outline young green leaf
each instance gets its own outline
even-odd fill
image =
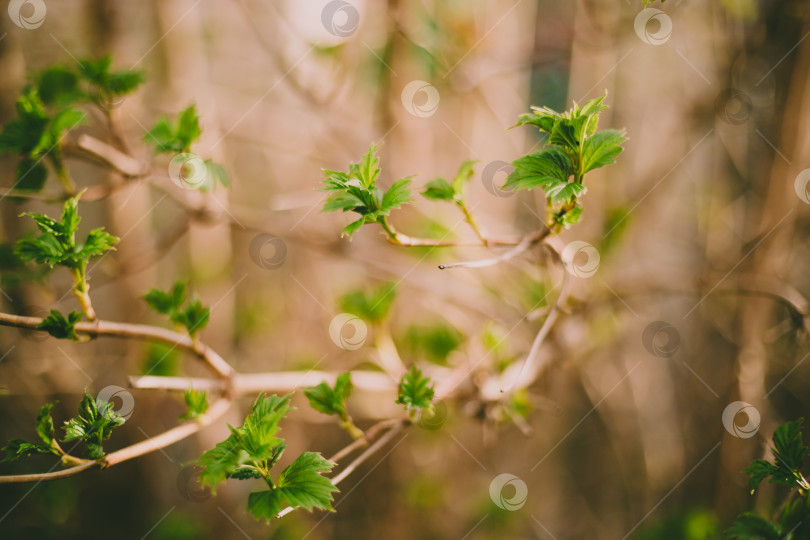
[[[411,192],[409,186],[412,180],[408,177],[397,180],[385,193],[375,186],[380,173],[379,159],[376,155],[378,147],[372,144],[359,163],[350,164],[348,173],[328,170],[324,169],[323,191],[330,193],[321,211],[328,212],[340,210],[344,212],[353,211],[361,217],[345,227],[341,233],[350,237],[363,225],[369,223],[378,223],[389,231],[385,218],[392,211],[411,201]]]
[[[434,396],[434,390],[429,377],[423,375],[421,371],[414,364],[410,370],[403,375],[399,384],[397,403],[404,405],[406,410],[411,411],[419,409],[429,409]]]
[[[336,382],[334,387],[330,387],[325,381],[316,386],[307,387],[304,392],[312,408],[327,415],[337,415],[341,421],[342,426],[356,439],[363,437],[363,432],[356,427],[346,409],[346,402],[353,389],[350,371],[337,376]]]
[[[148,144],[154,144],[156,148],[155,153],[187,153],[191,151],[191,145],[201,136],[201,130],[199,124],[199,118],[194,103],[179,113],[176,123],[167,117],[160,118],[152,128],[143,138],[144,142]]]
[[[177,281],[169,291],[162,291],[156,288],[151,289],[148,293],[143,296],[149,307],[160,314],[171,314],[179,311],[186,298],[186,288],[183,282]]]
[[[283,470],[275,486],[266,491],[250,493],[248,504],[248,510],[257,519],[263,519],[268,522],[288,505],[297,508],[304,508],[309,511],[315,508],[323,510],[335,511],[331,504],[333,500],[333,493],[339,491],[330,480],[322,475],[331,471],[335,464],[322,457],[319,453],[309,452],[304,452],[291,464]]]
[[[60,311],[51,309],[49,315],[43,319],[43,321],[37,325],[37,328],[47,331],[48,334],[57,339],[70,339],[74,341],[78,341],[79,337],[75,332],[75,324],[81,319],[82,314],[75,311],[71,311],[66,318]]]
[[[396,295],[396,286],[392,283],[385,283],[379,287],[368,292],[360,291],[356,291],[350,292],[341,296],[338,303],[343,312],[353,314],[373,324],[378,324],[386,318]]]
[[[83,277],[84,270],[90,258],[101,255],[113,249],[118,238],[108,234],[101,228],[92,230],[88,235],[85,242],[77,244],[75,239],[80,219],[77,212],[79,195],[67,200],[64,205],[60,222],[45,215],[36,213],[25,213],[20,215],[33,218],[41,233],[39,237],[23,238],[17,242],[16,253],[25,261],[33,261],[39,264],[46,264],[52,268],[56,265],[64,266],[72,270],[79,271]]]
[[[0,451],[5,452],[5,456],[0,462],[12,461],[24,456],[40,453],[49,454],[60,456],[61,452],[57,443],[54,438],[54,427],[52,418],[50,413],[55,403],[48,403],[41,407],[37,417],[36,430],[42,442],[30,442],[19,439],[10,440]]]
[[[453,201],[455,194],[453,187],[443,178],[438,178],[428,182],[425,186],[425,190],[421,193],[426,199],[434,200]]]
[[[207,398],[207,392],[203,391],[196,391],[192,389],[189,389],[184,392],[184,398],[187,408],[186,412],[178,418],[182,421],[196,418],[206,412],[209,406]]]
[[[584,141],[582,156],[582,173],[586,173],[594,169],[615,163],[615,159],[623,150],[622,143],[627,139],[623,131],[615,130],[607,130],[595,133]]]
[[[131,70],[111,71],[112,59],[109,55],[96,59],[83,59],[79,67],[79,73],[83,79],[89,83],[91,88],[88,93],[90,98],[94,103],[104,106],[109,99],[129,94],[144,82],[143,72]]]
[[[108,439],[115,428],[123,424],[126,420],[114,411],[111,403],[101,400],[94,399],[91,395],[86,394],[80,404],[77,417],[65,422],[64,428],[65,434],[63,441],[82,440],[87,447],[87,457],[91,459],[99,459],[103,457],[104,453],[102,445],[104,440]]]
[[[210,315],[210,308],[203,306],[200,300],[195,298],[187,304],[185,308],[176,315],[172,320],[184,326],[190,335],[194,335],[205,327],[209,321]]]
[[[285,448],[284,441],[276,437],[279,430],[279,423],[290,409],[289,403],[290,395],[279,397],[275,395],[269,396],[263,394],[257,397],[243,425],[238,428],[229,427],[232,435],[206,452],[196,461],[203,469],[200,475],[200,484],[211,488],[214,493],[218,485],[230,477],[241,478],[254,478],[258,472],[260,477],[273,466]]]
[[[519,190],[524,189],[533,189],[539,187],[546,189],[565,184],[574,172],[574,168],[570,158],[563,150],[555,147],[548,147],[538,152],[524,156],[511,163],[516,168],[507,178],[503,188]]]

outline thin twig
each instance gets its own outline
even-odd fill
[[[153,340],[180,347],[193,353],[204,361],[217,376],[224,379],[230,378],[235,373],[234,369],[209,347],[203,344],[197,347],[190,336],[162,328],[146,325],[113,322],[98,320],[94,322],[79,322],[75,324],[75,332],[93,337],[105,336]],[[46,331],[38,326],[43,320],[42,318],[22,316],[0,313],[0,326],[10,326],[35,330]]]
[[[475,261],[471,261],[452,263],[439,265],[438,269],[463,268],[478,268],[492,266],[511,259],[521,254],[527,250],[532,246],[544,240],[552,232],[546,228],[530,234],[526,236],[513,248],[496,257]],[[489,245],[496,245],[491,241]]]

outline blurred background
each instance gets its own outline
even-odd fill
[[[110,53],[117,69],[143,69],[147,84],[114,108],[118,135],[98,122],[76,129],[108,142],[120,135],[136,158],[166,172],[169,163],[141,141],[156,120],[196,102],[204,132],[194,151],[225,165],[232,185],[207,194],[182,191],[165,177],[126,181],[90,163],[69,161],[70,172],[80,186],[103,186],[105,195],[82,205],[83,229],[102,225],[122,239],[116,252],[91,268],[91,296],[102,319],[163,325],[140,298],[148,289],[186,279],[213,311],[201,338],[241,372],[373,369],[374,348],[390,333],[404,361],[432,372],[469,363],[479,367],[460,398],[441,404],[438,425],[410,428],[340,485],[335,514],[299,511],[265,526],[244,512],[251,482],[228,481],[214,497],[198,492],[186,464],[227,436],[226,422],[239,426],[252,398],[243,398],[218,422],[186,440],[139,459],[56,482],[0,486],[0,535],[4,538],[294,539],[384,538],[713,539],[743,510],[770,511],[779,500],[771,485],[750,494],[743,468],[761,456],[776,425],[808,415],[810,378],[807,341],[808,250],[810,129],[810,4],[801,0],[669,0],[644,7],[642,0],[438,0],[336,1],[178,0],[157,1],[45,0],[47,15],[39,27],[26,30],[0,12],[0,124],[13,119],[15,100],[31,71]],[[522,361],[559,291],[562,272],[542,247],[496,267],[439,271],[440,263],[486,257],[499,252],[476,247],[431,249],[394,247],[371,225],[349,239],[339,237],[350,216],[321,213],[320,169],[344,170],[374,142],[381,142],[382,186],[412,174],[416,188],[436,177],[452,177],[463,160],[478,160],[468,199],[486,234],[514,237],[540,228],[545,206],[542,193],[500,191],[512,162],[542,142],[533,127],[508,129],[531,104],[563,110],[608,91],[600,127],[625,128],[630,138],[616,164],[590,174],[581,224],[562,234],[562,242],[586,241],[599,251],[599,269],[590,277],[572,280],[571,298],[542,348],[546,368],[532,385],[505,401],[475,391],[475,381]],[[4,326],[0,331],[0,440],[31,437],[38,406],[56,398],[56,424],[73,415],[82,393],[127,383],[129,375],[207,375],[193,360],[144,343],[105,338],[79,345]],[[37,316],[76,308],[68,272],[46,275],[5,267],[1,282],[3,311]],[[397,284],[390,315],[357,350],[341,350],[328,336],[346,293],[372,290],[388,282]],[[117,449],[172,427],[184,409],[180,394],[134,389],[135,413],[106,445]],[[309,409],[299,392],[283,429],[291,457],[307,449],[330,455],[349,442],[334,421]],[[417,197],[390,219],[406,235],[476,240],[454,208]],[[59,204],[2,197],[0,239],[6,251],[32,224],[16,216],[23,211],[58,212]],[[393,392],[356,392],[350,409],[361,428],[396,412]],[[489,492],[494,479],[507,472],[528,487],[522,508],[501,509]],[[0,465],[0,474],[45,471],[54,464],[45,457]],[[15,159],[5,156],[0,171],[2,186],[13,186]],[[734,415],[737,400],[753,406]],[[42,193],[59,193],[53,178]],[[502,486],[508,499],[521,486]],[[732,424],[721,418],[731,404]]]

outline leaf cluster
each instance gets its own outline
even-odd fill
[[[92,103],[105,108],[111,98],[123,96],[135,90],[143,81],[143,73],[136,71],[111,71],[111,57],[106,56],[99,59],[82,59],[76,68],[68,68],[61,66],[51,66],[33,76],[31,81],[24,87],[16,103],[16,117],[4,125],[0,137],[0,153],[18,154],[21,159],[17,166],[15,188],[21,190],[40,191],[49,175],[44,163],[49,161],[57,175],[64,175],[64,166],[61,159],[60,142],[66,132],[85,122],[86,114],[75,107],[85,103]]]
[[[465,187],[473,177],[476,161],[465,161],[459,168],[458,172],[451,182],[449,182],[443,178],[437,178],[427,183],[422,194],[425,198],[432,200],[452,202],[462,207],[466,205]]]
[[[143,297],[151,309],[161,314],[167,315],[173,323],[185,327],[189,334],[193,336],[208,324],[210,316],[210,308],[204,306],[198,298],[187,299],[186,284],[178,281],[167,292],[154,288],[147,292]]]
[[[411,201],[411,191],[408,186],[412,183],[412,177],[405,177],[394,182],[388,190],[384,191],[378,188],[376,183],[380,173],[379,160],[376,154],[380,147],[372,144],[359,163],[350,164],[348,172],[341,172],[324,169],[325,177],[322,190],[328,193],[329,197],[324,204],[321,212],[330,212],[340,210],[344,212],[352,211],[360,215],[360,218],[343,228],[342,234],[351,237],[363,225],[369,223],[377,223],[387,228],[386,216],[392,211]]]
[[[787,499],[772,522],[751,512],[741,514],[726,532],[726,537],[743,540],[763,539],[772,540],[795,540],[810,537],[810,486],[800,471],[804,458],[810,450],[802,441],[802,419],[780,425],[774,432],[771,452],[774,458],[773,462],[757,458],[744,472],[749,476],[749,485],[752,493],[766,478],[771,483],[797,490],[800,496],[794,499]]]
[[[423,374],[414,364],[409,371],[402,375],[398,388],[398,396],[396,402],[403,405],[407,411],[426,410],[430,410],[435,393],[434,389],[431,385],[431,379]]]
[[[76,235],[81,218],[77,215],[78,202],[80,194],[65,201],[60,221],[38,213],[24,213],[20,216],[32,217],[41,233],[38,237],[23,238],[17,242],[15,250],[19,257],[25,261],[33,261],[39,264],[46,264],[52,268],[57,265],[64,266],[83,277],[86,266],[90,259],[114,249],[114,244],[120,239],[105,232],[103,227],[91,230],[83,242],[76,242]]]
[[[317,453],[304,452],[280,473],[275,483],[271,476],[271,470],[278,461],[286,447],[284,440],[276,436],[280,429],[279,424],[291,408],[289,404],[290,394],[283,397],[259,395],[241,427],[229,426],[231,433],[229,437],[201,456],[196,462],[203,468],[199,478],[200,483],[215,491],[218,485],[229,478],[244,479],[263,479],[268,489],[251,493],[248,502],[248,510],[255,518],[269,521],[288,505],[296,508],[333,510],[331,503],[333,499],[332,493],[338,491],[331,481],[321,474],[331,471],[335,464],[327,460]]]
[[[77,416],[65,422],[63,427],[65,434],[61,442],[82,441],[87,448],[86,457],[97,460],[104,456],[103,442],[109,438],[114,429],[124,424],[125,419],[113,410],[113,405],[106,401],[96,399],[86,393],[79,405]],[[19,439],[10,440],[1,450],[6,454],[1,461],[12,461],[24,456],[36,454],[51,454],[59,456],[66,462],[70,457],[62,449],[57,441],[51,411],[55,403],[49,403],[42,406],[37,417],[36,428],[40,441],[32,442]]]
[[[533,107],[531,113],[522,115],[516,125],[533,125],[547,137],[543,148],[539,151],[522,157],[512,163],[515,169],[508,177],[504,187],[517,190],[543,187],[550,212],[549,226],[566,227],[577,222],[581,214],[581,207],[577,201],[586,191],[583,177],[590,171],[613,163],[623,149],[621,145],[626,139],[624,132],[619,130],[598,130],[599,114],[608,107],[604,103],[607,93],[600,97],[589,101],[581,107],[574,103],[572,108],[562,114],[547,107]]]

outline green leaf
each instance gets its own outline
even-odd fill
[[[217,486],[229,477],[235,474],[239,467],[250,459],[247,453],[242,448],[241,440],[244,432],[229,426],[231,433],[224,441],[216,444],[214,448],[205,452],[196,462],[202,469],[199,478],[200,485],[209,487],[212,493],[216,493]]]
[[[429,377],[423,375],[421,371],[414,364],[410,370],[403,375],[399,384],[397,403],[404,405],[406,410],[410,411],[416,409],[429,409],[434,396],[434,389],[430,386],[431,382]]]
[[[379,287],[368,292],[360,291],[355,291],[345,294],[339,298],[338,304],[343,312],[353,314],[373,324],[378,324],[386,318],[396,295],[396,286],[392,283],[385,283]]]
[[[389,189],[388,189],[383,197],[380,210],[386,216],[392,209],[396,209],[411,201],[411,192],[408,187],[413,180],[410,178],[405,178],[395,181]]]
[[[776,468],[772,464],[767,461],[762,459],[757,459],[749,466],[743,472],[749,476],[749,485],[752,491],[759,486],[760,483],[765,479],[771,476]]]
[[[373,188],[379,175],[380,173],[379,163],[379,159],[376,155],[379,149],[379,146],[372,144],[366,153],[361,159],[360,163],[351,165],[349,174],[351,178],[356,178],[360,180],[364,188]]]
[[[438,178],[427,183],[422,194],[425,198],[432,200],[438,200],[453,201],[455,194],[453,187],[443,178]]]
[[[103,441],[109,438],[113,430],[125,422],[125,418],[113,411],[113,405],[106,401],[94,399],[91,395],[86,394],[80,404],[77,417],[65,422],[64,429],[66,434],[63,441],[81,440],[87,445],[87,458],[100,459],[104,454],[102,445]]]
[[[546,186],[545,191],[548,198],[554,203],[560,203],[571,204],[579,196],[586,192],[587,188],[582,184],[574,182],[570,182],[568,183],[559,183]]]
[[[562,213],[555,213],[553,216],[555,222],[567,229],[568,228],[579,221],[583,208],[581,204],[577,204],[572,208]]]
[[[289,403],[291,394],[281,397],[274,395],[269,396],[263,395],[256,399],[243,425],[244,435],[241,445],[252,459],[261,462],[278,458],[274,454],[274,449],[283,444],[283,440],[275,437],[280,429],[279,423],[291,409]]]
[[[157,145],[155,153],[187,153],[191,151],[191,145],[201,136],[201,130],[199,124],[199,118],[194,103],[178,114],[176,125],[167,117],[160,118],[143,138],[145,143]]]
[[[98,59],[83,59],[80,64],[79,73],[93,87],[92,96],[94,102],[104,105],[104,98],[120,96],[129,94],[144,82],[144,75],[142,71],[129,70],[111,71],[112,60],[110,56],[105,56]]]
[[[782,533],[777,526],[762,518],[752,513],[744,513],[739,516],[735,522],[725,533],[727,538],[741,540],[783,540]]]
[[[30,442],[19,439],[13,439],[0,449],[5,455],[0,462],[8,462],[13,461],[22,457],[39,453],[50,454],[58,453],[50,447],[38,442]]]
[[[547,147],[539,152],[521,157],[511,164],[516,168],[508,177],[504,185],[504,189],[508,188],[517,190],[553,186],[565,183],[574,172],[573,165],[569,156],[559,148]]]
[[[119,240],[119,238],[109,234],[101,227],[90,231],[84,243],[77,247],[78,257],[88,261],[91,257],[98,256],[115,249],[114,246]]]
[[[198,392],[192,389],[189,389],[184,392],[184,400],[187,406],[187,411],[178,418],[182,421],[196,418],[206,412],[209,406],[207,398],[207,392],[203,391]]]
[[[582,158],[582,172],[586,173],[591,170],[615,163],[615,159],[623,150],[622,143],[628,139],[621,130],[605,130],[594,134],[585,140],[583,147]]]
[[[323,510],[335,511],[330,503],[334,500],[332,493],[339,491],[330,480],[322,475],[331,471],[335,464],[322,457],[319,453],[309,452],[304,452],[291,464],[283,470],[275,487],[267,491],[255,492],[250,494],[247,508],[256,519],[263,519],[268,522],[287,506],[291,506],[295,508],[303,508],[310,511],[315,508]]]
[[[51,416],[51,411],[56,402],[52,402],[44,405],[41,407],[37,417],[36,430],[44,444],[49,447],[53,446],[55,434],[53,420]]]
[[[186,295],[186,288],[183,282],[177,281],[170,290],[165,292],[155,288],[151,289],[143,298],[151,309],[162,314],[168,314],[178,312],[185,301]]]
[[[786,423],[776,428],[773,436],[774,448],[772,452],[775,457],[778,464],[793,470],[799,469],[802,465],[803,459],[810,449],[803,444],[801,431],[803,420],[798,418],[798,420]]]
[[[353,385],[351,381],[351,374],[348,371],[337,376],[335,387],[330,387],[325,381],[315,386],[307,387],[304,392],[312,408],[327,415],[336,415],[343,419],[347,418],[346,402],[353,389]]]
[[[35,327],[44,330],[53,337],[59,339],[70,339],[78,342],[79,338],[75,331],[75,323],[82,319],[82,314],[75,311],[71,311],[66,318],[63,314],[56,310],[51,309],[49,315],[43,319],[44,320]]]
[[[202,304],[200,300],[195,298],[188,303],[186,307],[172,318],[173,322],[183,325],[191,336],[202,330],[208,324],[210,316],[210,309]]]
[[[76,73],[63,67],[57,66],[52,66],[39,73],[36,79],[38,93],[43,102],[49,105],[55,104],[68,105],[82,98],[82,93],[79,87],[79,79]]]
[[[477,161],[473,160],[469,160],[462,163],[457,173],[452,182],[452,187],[458,199],[463,199],[463,187],[474,177],[474,167]]]

